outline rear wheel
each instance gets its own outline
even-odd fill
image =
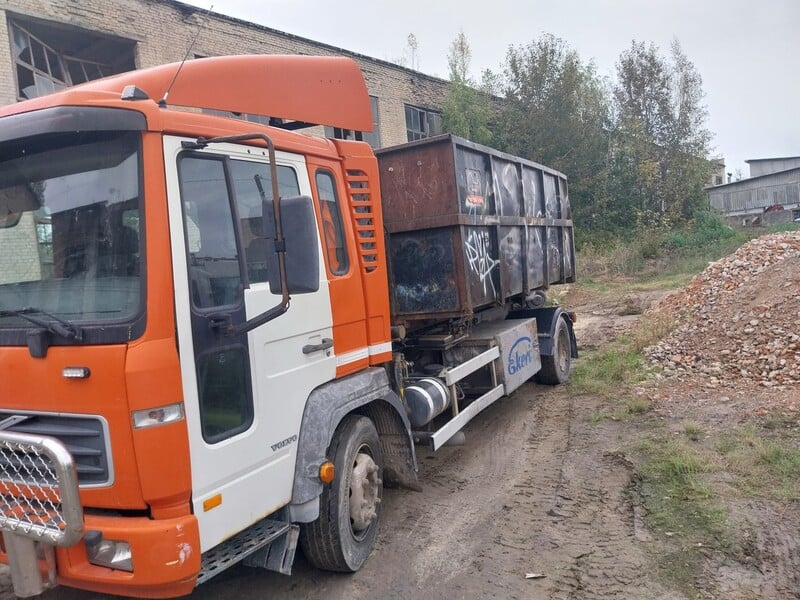
[[[341,422],[335,433],[327,455],[332,458],[335,466],[334,482],[324,488],[320,500],[320,514],[317,520],[304,526],[301,531],[300,544],[308,560],[319,568],[332,571],[355,572],[361,567],[373,548],[377,535],[383,489],[382,483],[383,461],[378,434],[372,421],[364,416],[350,415]]]
[[[553,339],[553,351],[552,355],[541,357],[542,367],[535,377],[536,382],[552,385],[562,384],[568,380],[571,366],[572,348],[568,325],[563,318],[559,318],[556,327]]]

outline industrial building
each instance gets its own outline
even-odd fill
[[[721,211],[728,217],[742,225],[796,221],[800,221],[800,157],[752,159],[747,161],[751,177],[725,184],[712,186],[706,189],[711,207]]]
[[[404,67],[259,25],[201,9],[173,0],[5,0],[0,7],[0,47],[9,50],[0,52],[0,106],[30,98],[104,76],[183,60],[187,53],[189,59],[236,54],[291,54],[348,56],[358,63],[365,77],[372,104],[374,131],[366,133],[319,127],[309,131],[314,134],[353,139],[362,138],[374,147],[385,147],[441,133],[441,111],[449,82]],[[245,114],[244,118],[263,119]]]

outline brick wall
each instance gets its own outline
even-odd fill
[[[10,49],[6,13],[69,25],[136,42],[136,66],[142,68],[182,60],[199,25],[203,23],[191,54],[207,56],[234,54],[270,53],[317,55],[342,55],[354,58],[363,70],[370,94],[378,98],[379,123],[382,147],[406,142],[404,104],[440,111],[444,101],[447,82],[382,61],[243,21],[215,14],[205,17],[205,11],[171,0],[5,0],[0,13],[0,49]],[[1,50],[0,55],[0,105],[16,101],[16,82],[10,50]]]
[[[19,222],[13,227],[7,228],[0,228],[0,247],[3,251],[4,268],[0,272],[0,284],[15,283],[26,281],[35,281],[41,279],[41,267],[39,257],[36,227],[32,213],[24,213]]]

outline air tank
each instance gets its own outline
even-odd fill
[[[427,424],[449,407],[451,399],[449,391],[445,384],[439,379],[432,377],[425,377],[408,382],[404,388],[403,397],[407,407],[409,420],[413,427],[420,427]]]

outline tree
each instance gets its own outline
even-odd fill
[[[608,87],[597,75],[592,64],[583,64],[578,54],[559,38],[546,34],[526,45],[508,48],[502,86],[505,102],[501,111],[498,143],[507,151],[553,167],[567,174],[570,179],[570,195],[576,220],[590,226],[597,226],[602,222],[609,200],[606,192],[609,110]]]
[[[416,70],[419,68],[418,48],[419,48],[418,42],[414,33],[410,33],[407,38],[407,43],[410,55],[410,68]]]
[[[478,86],[469,74],[471,58],[471,50],[465,35],[462,30],[451,44],[448,54],[449,77],[450,81],[443,108],[442,123],[444,131],[466,138],[472,141],[488,145],[492,143],[493,138],[489,123],[493,110],[491,93],[488,87],[491,81],[491,72],[484,74],[484,85]]]
[[[687,220],[704,202],[703,187],[709,176],[711,167],[707,158],[711,133],[705,128],[707,112],[703,104],[702,79],[675,39],[672,44],[670,60],[664,58],[654,44],[632,42],[631,47],[622,53],[617,64],[617,78],[613,93],[615,117],[610,155],[615,193],[624,199],[624,210],[635,212],[644,222],[669,222]]]

